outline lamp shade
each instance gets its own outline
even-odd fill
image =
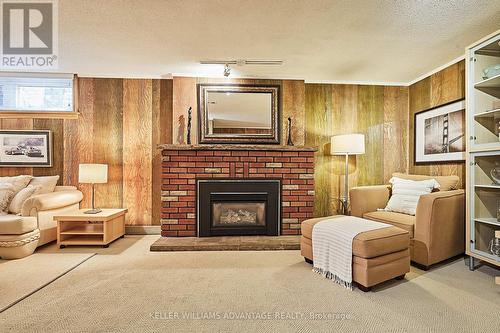
[[[90,183],[94,184],[101,183],[107,183],[108,168],[108,164],[79,164],[79,183]]]
[[[365,153],[365,142],[364,138],[365,138],[363,134],[347,134],[343,135],[337,135],[331,137],[331,155],[356,155]]]

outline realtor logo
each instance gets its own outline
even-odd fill
[[[1,65],[2,69],[13,70],[25,69],[29,70],[44,69],[52,69],[57,68],[57,0],[1,0],[2,32],[2,60]]]

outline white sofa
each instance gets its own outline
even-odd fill
[[[0,216],[0,258],[5,259],[15,259],[24,257],[32,254],[37,247],[56,240],[56,223],[53,219],[53,216],[75,211],[79,209],[79,204],[83,198],[83,194],[75,187],[71,186],[56,186],[54,192],[32,196],[23,203],[20,215],[9,214]]]

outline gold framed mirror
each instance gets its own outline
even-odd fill
[[[199,138],[199,143],[212,144],[228,143],[241,144],[280,144],[280,91],[279,86],[246,85],[224,84],[198,84]]]

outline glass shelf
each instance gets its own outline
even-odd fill
[[[475,218],[474,220],[477,222],[488,224],[494,225],[496,226],[500,226],[500,221],[497,221],[497,218]]]
[[[473,245],[473,250],[482,255],[495,260],[500,260],[500,257],[490,252],[490,243],[495,237],[495,233],[500,230],[500,225],[494,225],[486,223],[480,222],[475,221],[474,226],[474,231],[475,237]]]
[[[475,118],[500,118],[500,108],[496,109],[495,109],[482,112],[474,115]]]
[[[500,99],[500,74],[490,78],[486,79],[475,84],[475,88],[485,93]]]

